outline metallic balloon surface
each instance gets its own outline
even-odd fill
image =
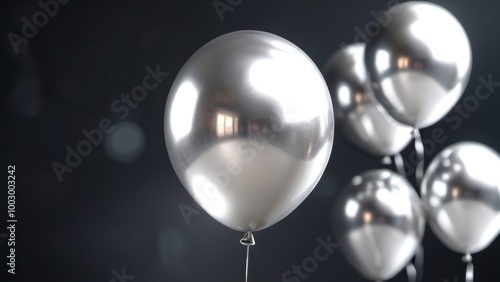
[[[469,254],[481,251],[489,245],[498,235],[500,228],[500,155],[492,149],[482,144],[474,142],[460,142],[448,147],[438,154],[427,170],[422,183],[421,190],[423,205],[428,217],[431,228],[440,240],[449,248],[457,252]]]
[[[256,231],[270,226],[288,215],[307,197],[319,180],[328,162],[333,145],[334,117],[330,94],[321,73],[311,59],[300,49],[289,41],[273,34],[257,31],[238,31],[221,36],[211,41],[198,50],[185,64],[177,76],[171,88],[166,105],[164,129],[168,153],[175,172],[191,196],[214,218],[223,224],[238,231]]]
[[[428,127],[438,121],[447,114],[460,98],[468,82],[471,70],[472,58],[470,43],[467,35],[461,24],[451,13],[440,6],[432,3],[415,1],[399,4],[389,9],[385,16],[387,22],[368,44],[366,48],[365,60],[367,68],[371,78],[376,96],[379,101],[395,119],[405,124],[418,128]]]
[[[395,121],[373,97],[373,91],[370,84],[364,63],[365,44],[353,44],[345,47],[334,54],[324,67],[323,73],[331,94],[333,103],[336,122],[348,139],[359,147],[374,155],[383,156],[390,156],[398,153],[406,147],[411,140],[413,128]]]
[[[414,255],[423,237],[425,226],[425,220],[419,197],[409,182],[397,173],[384,169],[368,171],[353,178],[351,182],[340,192],[333,209],[333,229],[341,244],[341,249],[348,260],[360,274],[370,280],[387,280],[393,277],[404,268]]]

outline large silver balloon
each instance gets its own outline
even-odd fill
[[[398,153],[406,147],[411,140],[413,128],[395,121],[373,97],[373,91],[370,84],[364,63],[365,44],[351,44],[334,53],[325,66],[323,72],[332,97],[336,122],[348,139],[361,148],[372,154],[380,156],[390,156]]]
[[[333,145],[334,117],[330,95],[321,73],[311,59],[294,44],[276,35],[258,31],[239,31],[220,36],[200,48],[185,64],[177,76],[171,88],[166,105],[164,131],[169,156],[175,171],[184,186],[193,198],[214,218],[228,227],[241,231],[255,231],[268,227],[288,215],[307,197],[319,180],[328,162]]]
[[[356,270],[368,279],[378,281],[390,279],[403,269],[414,255],[422,239],[425,227],[425,220],[419,197],[409,182],[398,174],[389,170],[381,169],[366,172],[353,178],[349,185],[342,190],[335,203],[333,210],[333,230],[340,241],[343,253]]]
[[[500,229],[500,155],[492,149],[482,144],[474,142],[462,142],[450,146],[443,150],[431,163],[422,182],[421,193],[424,206],[431,228],[440,240],[449,248],[460,253],[470,254],[484,250],[497,236]]]
[[[406,2],[392,7],[386,17],[391,19],[366,46],[365,62],[373,83],[373,87],[377,98],[380,102],[394,118],[402,123],[418,128],[423,128],[431,125],[438,121],[447,114],[460,98],[468,82],[470,74],[472,61],[471,47],[466,32],[460,23],[450,12],[435,4],[426,2]]]

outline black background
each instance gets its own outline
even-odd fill
[[[291,41],[301,48],[320,66],[340,44],[354,42],[356,26],[363,30],[373,18],[370,12],[387,9],[388,0],[313,1],[280,0],[270,1],[243,0],[233,11],[224,13],[221,21],[211,1],[72,1],[59,7],[59,12],[15,53],[7,37],[9,31],[21,35],[22,16],[32,19],[33,13],[41,9],[35,1],[4,1],[1,10],[2,31],[1,86],[3,104],[4,176],[10,163],[16,166],[16,216],[18,220],[16,232],[16,276],[6,274],[7,241],[0,237],[0,277],[20,281],[113,281],[113,270],[135,276],[134,281],[244,281],[245,248],[238,243],[242,234],[224,227],[203,212],[190,216],[188,225],[179,210],[181,203],[193,207],[193,202],[174,173],[167,154],[163,134],[164,108],[170,86],[183,63],[201,46],[212,39],[227,32],[244,29],[254,29],[272,32]],[[313,192],[296,211],[277,224],[256,234],[257,246],[251,249],[250,281],[280,281],[283,273],[312,255],[318,237],[325,239],[331,233],[330,212],[336,189],[346,184],[353,176],[368,169],[383,167],[379,159],[367,155],[350,145],[337,130],[331,159],[323,177]],[[170,75],[125,119],[138,125],[144,134],[145,146],[139,158],[131,163],[119,162],[109,157],[103,144],[93,148],[93,152],[59,182],[51,166],[54,161],[64,163],[67,145],[74,148],[84,137],[81,130],[97,128],[100,120],[106,116],[118,120],[110,109],[111,102],[141,83],[146,74],[145,67],[158,65]],[[473,52],[473,66],[470,82],[458,105],[473,101],[475,87],[480,85],[479,76],[500,81],[499,54],[500,1],[434,1],[447,8],[461,21],[469,35]],[[472,140],[484,143],[500,151],[498,127],[500,98],[495,91],[488,99],[479,101],[477,108],[458,118],[462,124],[448,121],[459,117],[452,111],[448,118],[422,131],[423,139],[429,139],[436,128],[445,131],[446,140],[429,148],[426,163],[442,148],[458,141]],[[465,268],[460,255],[445,248],[427,228],[424,240],[425,254],[424,281],[463,281]],[[340,252],[334,252],[306,281],[365,281],[345,260]],[[500,281],[500,238],[489,247],[474,256],[476,281]],[[7,191],[5,187],[1,202],[2,226],[6,223]],[[390,281],[407,281],[404,271]],[[411,146],[403,154],[408,161],[413,150]]]

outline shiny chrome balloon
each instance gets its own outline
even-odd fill
[[[379,101],[394,118],[402,123],[418,128],[424,128],[435,123],[447,114],[460,98],[468,82],[471,70],[472,58],[470,43],[466,33],[459,21],[448,11],[438,5],[427,2],[406,2],[392,7],[386,15],[390,20],[369,43],[366,48],[365,62],[372,81],[376,96]]]
[[[500,155],[492,149],[482,144],[474,142],[461,142],[445,148],[431,163],[423,180],[421,190],[423,204],[432,230],[447,247],[459,253],[471,254],[483,250],[497,237],[500,229]]]
[[[194,199],[214,218],[228,227],[241,231],[255,231],[268,227],[288,215],[306,198],[319,180],[328,162],[333,144],[334,118],[330,95],[321,73],[311,59],[294,44],[276,35],[258,31],[239,31],[220,36],[200,48],[186,63],[180,71],[171,88],[166,105],[164,131],[169,156],[175,171],[184,186]]]
[[[333,209],[333,229],[341,244],[341,249],[348,260],[360,274],[370,280],[386,280],[393,277],[404,268],[414,255],[423,237],[425,226],[425,220],[419,197],[409,182],[398,174],[389,170],[381,169],[366,172],[353,178],[351,182],[339,194]]]
[[[379,156],[390,156],[398,153],[406,147],[411,140],[413,128],[395,121],[375,99],[367,74],[364,61],[365,44],[352,44],[334,53],[324,67],[323,73],[332,97],[336,122],[348,139],[361,148],[372,154]]]

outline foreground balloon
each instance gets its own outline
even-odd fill
[[[276,35],[257,31],[239,31],[216,38],[198,50],[185,64],[174,81],[168,97],[165,113],[165,137],[169,156],[175,171],[184,186],[193,198],[214,218],[223,224],[238,231],[256,231],[270,226],[288,215],[307,197],[321,177],[329,159],[333,142],[334,118],[329,92],[321,74],[311,59],[294,44]]]
[[[405,178],[390,170],[381,169],[369,171],[353,178],[350,184],[342,190],[337,199],[333,211],[333,229],[341,243],[341,248],[344,254],[357,271],[370,280],[386,280],[393,277],[404,268],[414,255],[419,245],[423,235],[425,226],[425,221],[419,198],[412,186]]]
[[[484,250],[497,236],[500,229],[500,155],[492,149],[482,144],[474,142],[461,142],[448,147],[439,154],[431,163],[424,177],[421,190],[424,207],[428,215],[430,226],[439,239],[449,248],[460,253],[470,254]]]
[[[336,121],[338,125],[349,140],[361,148],[372,154],[379,156],[391,156],[398,153],[406,147],[411,140],[413,128],[395,121],[373,97],[373,91],[369,82],[364,63],[365,44],[352,44],[336,52],[326,64],[323,72],[332,97]]]
[[[472,61],[471,48],[466,32],[459,22],[450,12],[435,4],[426,2],[407,2],[392,7],[385,16],[389,21],[371,41],[366,47],[365,61],[372,80],[376,96],[379,101],[395,119],[405,124],[418,128],[423,128],[434,124],[447,114],[460,98],[468,82],[470,74]]]

